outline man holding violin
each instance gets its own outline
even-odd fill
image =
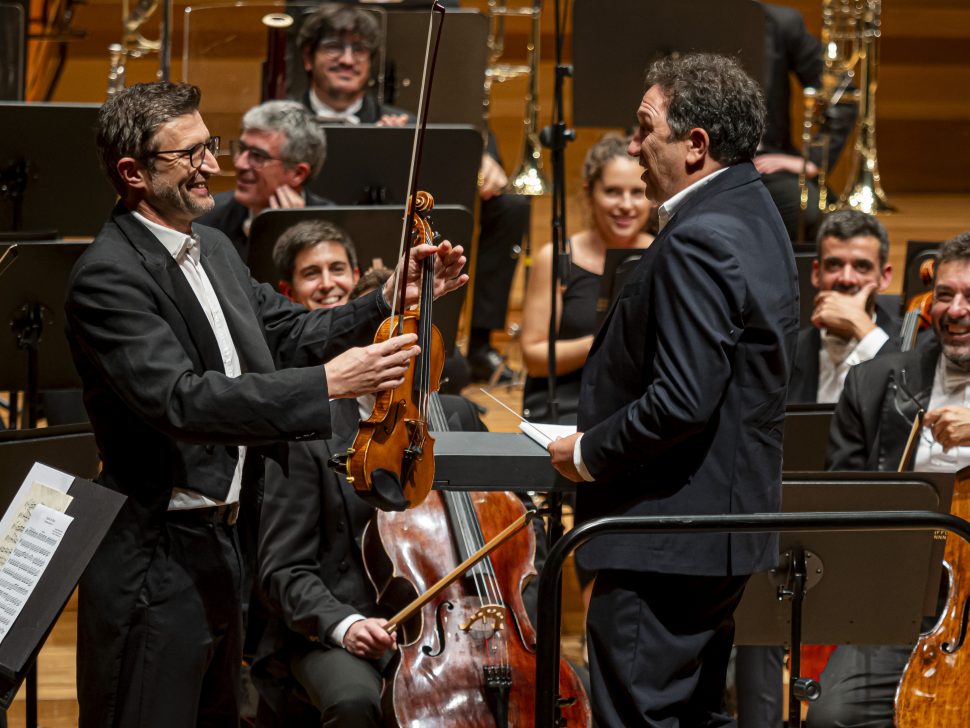
[[[68,336],[103,465],[99,481],[128,498],[81,580],[78,610],[78,693],[81,728],[100,726],[238,726],[243,562],[235,523],[241,498],[257,499],[263,457],[285,458],[286,442],[330,435],[330,401],[398,385],[415,351],[413,336],[396,337],[378,345],[366,345],[391,308],[381,290],[337,311],[308,312],[253,279],[224,233],[192,222],[213,206],[207,180],[218,171],[218,138],[211,137],[199,112],[200,90],[192,85],[161,82],[131,86],[102,105],[96,131],[103,168],[121,197],[109,221],[77,262],[70,278],[66,306]],[[436,295],[464,284],[462,248],[444,244],[416,248],[412,261],[436,255]],[[416,262],[407,269],[409,299],[416,300],[421,267]]]
[[[643,166],[647,197],[659,206],[660,232],[630,277],[595,339],[582,377],[577,433],[549,445],[554,467],[578,484],[576,515],[578,523],[600,517],[771,512],[780,506],[782,427],[786,389],[798,326],[796,270],[790,242],[782,220],[751,161],[765,126],[765,103],[759,87],[734,60],[706,53],[656,61],[647,74],[648,87],[637,112],[638,129],[628,150]],[[729,725],[721,704],[733,633],[733,616],[750,574],[775,565],[778,538],[770,534],[714,534],[605,536],[592,541],[577,551],[577,564],[597,572],[587,622],[594,720],[601,727]]]
[[[926,412],[915,453],[904,466],[909,471],[954,473],[970,464],[970,230],[944,243],[936,267],[931,316],[934,336],[920,341],[914,350],[876,358],[850,370],[832,422],[827,460],[828,469],[850,471],[896,471],[904,454],[911,427],[920,409]],[[839,646],[821,676],[822,694],[818,701],[811,704],[808,719],[812,728],[892,728],[895,691],[912,648],[907,646]]]
[[[898,351],[900,323],[898,315],[879,301],[878,294],[887,289],[892,279],[892,268],[888,260],[889,242],[885,228],[875,217],[856,210],[842,210],[827,215],[819,230],[817,258],[812,263],[812,283],[819,292],[816,296],[810,325],[800,331],[788,396],[788,402],[837,402],[849,368],[881,354]]]

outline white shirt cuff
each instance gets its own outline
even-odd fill
[[[859,361],[853,363],[860,363],[868,361],[875,357],[888,340],[889,336],[883,329],[877,326],[859,341],[851,356]]]
[[[573,459],[574,465],[582,478],[588,482],[594,481],[593,475],[591,475],[582,459],[581,448],[580,444],[582,439],[582,434],[576,440],[574,446]]]
[[[329,640],[336,646],[343,648],[344,646],[343,641],[345,636],[351,625],[367,618],[359,614],[353,614],[340,621],[336,626],[331,629],[329,636]]]

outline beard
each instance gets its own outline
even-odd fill
[[[940,340],[943,354],[950,362],[959,367],[966,370],[970,370],[970,344],[964,343],[954,343],[948,340],[948,335],[946,331],[947,324],[951,324],[962,326],[970,326],[970,320],[965,319],[955,320],[951,320],[944,316],[936,325],[936,332]]]
[[[211,210],[214,205],[214,200],[209,193],[203,198],[193,195],[186,186],[193,183],[197,180],[194,176],[180,185],[157,179],[156,175],[152,174],[153,190],[157,203],[153,206],[170,210],[189,216],[194,219]]]

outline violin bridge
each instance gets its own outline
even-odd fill
[[[491,629],[497,631],[504,630],[506,609],[503,605],[487,604],[477,610],[468,621],[460,625],[460,629],[467,633],[478,621],[482,622],[486,629]]]

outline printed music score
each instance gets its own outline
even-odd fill
[[[542,423],[532,423],[520,415],[503,402],[481,387],[481,392],[519,419],[519,428],[521,432],[545,449],[556,439],[566,437],[577,432],[577,427],[573,425],[562,425]]]
[[[65,512],[74,499],[67,492],[73,477],[39,464],[34,464],[0,522],[0,643],[4,639],[47,568],[67,529],[74,519]]]

